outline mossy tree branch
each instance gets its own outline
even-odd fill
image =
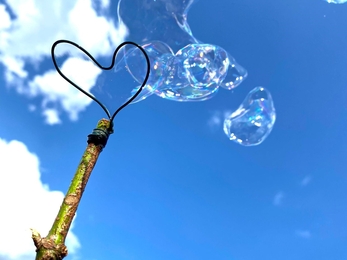
[[[46,237],[42,238],[38,232],[32,229],[32,238],[36,247],[36,260],[62,260],[68,253],[67,247],[65,245],[65,240],[81,199],[91,173],[104,146],[104,145],[97,142],[88,142],[88,145],[83,155],[74,177],[66,194],[63,201],[57,216],[53,224],[51,229]],[[106,119],[103,119],[98,122],[97,128],[95,130],[100,132],[107,133],[105,145],[106,144],[108,135],[111,133],[110,121]]]

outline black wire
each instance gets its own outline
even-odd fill
[[[148,56],[144,49],[139,45],[133,42],[129,41],[124,42],[117,47],[113,54],[112,62],[109,67],[104,67],[98,63],[94,57],[82,47],[75,43],[71,41],[67,40],[58,40],[52,45],[51,52],[53,63],[57,71],[60,75],[62,77],[68,82],[80,91],[99,104],[100,106],[105,112],[110,120],[110,128],[111,132],[114,118],[120,111],[134,100],[140,93],[146,84],[149,77],[150,71],[150,61]],[[126,102],[117,109],[112,116],[106,107],[96,98],[81,88],[62,73],[57,64],[54,54],[55,47],[61,43],[65,43],[70,44],[76,47],[84,53],[100,68],[104,70],[111,70],[115,63],[115,59],[118,52],[122,47],[128,44],[133,45],[141,50],[144,55],[146,59],[147,66],[147,70],[145,78],[141,86],[133,96]]]

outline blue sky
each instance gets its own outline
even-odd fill
[[[66,259],[100,260],[115,259],[129,260],[164,259],[290,260],[341,260],[347,258],[347,176],[345,123],[347,119],[347,54],[346,19],[347,5],[330,4],[320,0],[294,1],[213,1],[200,0],[190,8],[188,20],[194,36],[201,41],[222,46],[248,71],[248,78],[232,92],[221,88],[213,99],[202,102],[180,103],[154,96],[124,109],[115,119],[115,131],[101,155],[83,196],[68,244],[71,253]],[[113,50],[126,36],[126,28],[117,24],[116,2],[56,1],[56,6],[45,4],[41,1],[23,1],[0,1],[0,203],[2,210],[0,225],[0,260],[21,260],[32,259],[34,247],[30,238],[30,228],[36,228],[44,235],[48,231],[86,145],[86,138],[104,114],[98,106],[87,101],[54,74],[49,54],[51,45],[56,39],[64,38],[78,42],[101,60],[107,62]],[[222,131],[224,112],[236,110],[249,92],[256,86],[266,87],[272,93],[278,118],[269,137],[260,146],[244,147],[229,140]],[[72,70],[84,86],[92,88],[98,71],[87,66],[82,70]],[[123,82],[135,84],[132,80],[120,78]]]

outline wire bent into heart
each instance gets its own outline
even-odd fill
[[[148,56],[145,50],[139,45],[133,42],[129,41],[124,42],[119,45],[116,49],[113,54],[112,61],[111,65],[107,67],[104,67],[98,63],[94,57],[82,47],[74,42],[67,40],[58,40],[52,45],[51,52],[52,60],[56,70],[63,78],[77,89],[86,95],[100,105],[100,106],[105,112],[110,120],[111,126],[115,117],[120,111],[134,100],[140,93],[146,84],[149,77],[150,71],[150,61]],[[70,44],[74,46],[80,50],[90,58],[100,69],[105,70],[109,70],[113,68],[115,64],[115,59],[118,52],[122,47],[128,44],[133,45],[141,50],[144,55],[146,59],[147,66],[147,70],[145,78],[141,86],[135,94],[127,101],[116,110],[112,116],[108,110],[105,105],[102,104],[99,100],[89,93],[84,90],[72,81],[62,73],[58,66],[55,58],[54,51],[56,47],[59,43],[65,43]]]

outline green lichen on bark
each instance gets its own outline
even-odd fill
[[[91,173],[103,148],[101,145],[96,145],[92,143],[89,143],[83,155],[69,188],[61,205],[60,209],[51,229],[46,237],[42,238],[38,232],[32,229],[32,236],[36,249],[37,254],[36,256],[36,260],[62,260],[68,253],[67,249],[65,245],[65,240],[73,219],[75,215],[82,196]],[[102,119],[98,123],[96,128],[109,133],[110,127],[110,121],[106,119]]]

